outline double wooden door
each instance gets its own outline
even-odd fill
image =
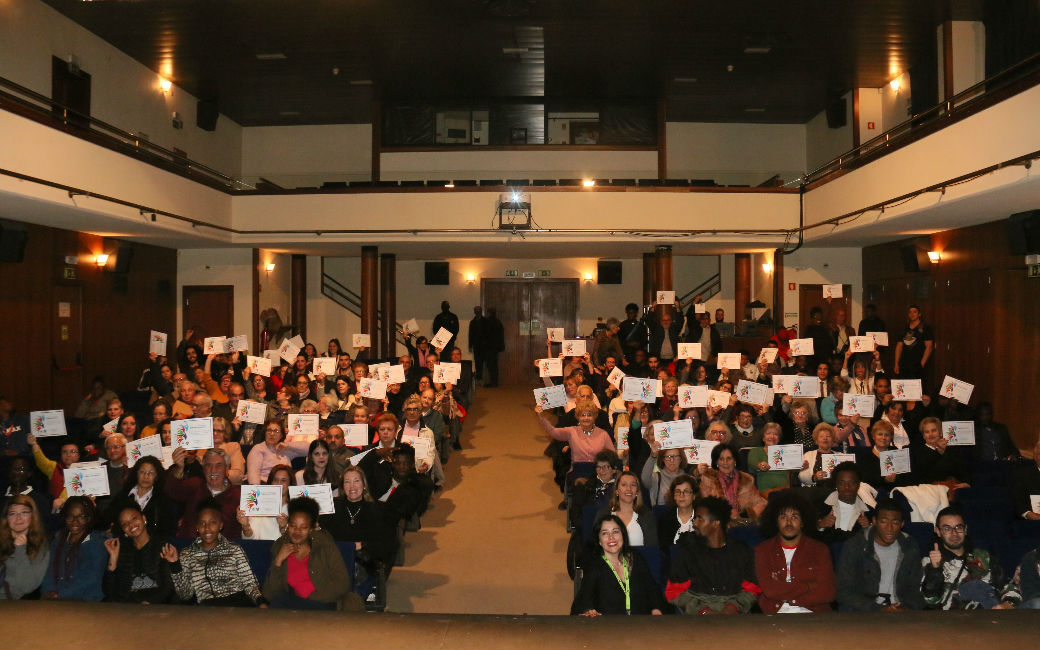
[[[537,372],[533,365],[535,359],[544,358],[546,351],[546,327],[563,327],[567,337],[577,336],[579,279],[554,278],[550,279],[481,279],[481,302],[485,315],[491,307],[496,310],[498,319],[503,323],[505,338],[505,349],[499,356],[500,384],[533,384],[538,381]]]

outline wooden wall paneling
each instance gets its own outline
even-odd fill
[[[520,286],[519,282],[503,279],[489,279],[481,278],[481,303],[485,313],[491,308],[495,308],[497,318],[502,322],[504,331],[505,349],[498,358],[500,384],[518,383],[529,378],[532,368],[520,368],[521,360],[527,357],[530,344],[527,333],[529,326],[521,328],[520,320],[522,312]]]

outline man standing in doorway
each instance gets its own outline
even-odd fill
[[[483,345],[483,358],[487,368],[485,387],[496,387],[499,381],[498,360],[498,354],[505,349],[504,330],[502,322],[497,318],[496,309],[492,307],[487,310],[487,315],[484,320],[482,337]]]
[[[473,354],[473,371],[475,380],[479,381],[483,379],[484,356],[483,345],[485,319],[483,315],[481,306],[474,306],[474,316],[469,323],[468,338],[468,350]]]
[[[444,362],[450,362],[451,350],[455,347],[458,334],[460,330],[460,326],[458,317],[450,311],[450,304],[447,300],[441,302],[441,312],[434,318],[432,326],[432,334],[435,335],[442,327],[452,333],[452,337],[441,351],[440,356],[440,360]]]

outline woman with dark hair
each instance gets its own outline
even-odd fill
[[[334,498],[335,513],[320,516],[321,528],[328,531],[335,540],[353,542],[358,553],[358,560],[363,565],[368,565],[371,574],[374,569],[373,560],[380,561],[389,569],[396,555],[397,545],[395,523],[386,512],[383,504],[374,500],[369,490],[365,472],[355,466],[349,466],[343,471],[341,496]],[[364,582],[359,576],[357,583]]]
[[[288,523],[288,487],[296,485],[291,465],[283,464],[272,467],[265,485],[278,485],[282,487],[282,496],[279,514],[275,516],[246,516],[243,510],[239,507],[236,518],[242,527],[242,539],[267,540],[278,539],[286,530]]]
[[[351,580],[341,554],[329,532],[317,528],[319,507],[313,499],[299,496],[288,503],[288,531],[274,543],[271,551],[273,560],[264,583],[263,592],[273,608],[288,609],[342,610],[347,609],[358,611],[362,609],[357,596],[353,594]]]
[[[652,510],[643,503],[639,479],[633,472],[627,471],[618,475],[615,491],[607,505],[597,513],[597,516],[616,515],[623,523],[627,531],[627,538],[632,546],[658,546],[657,525]]]
[[[60,461],[54,461],[48,458],[44,453],[34,435],[30,433],[27,437],[27,444],[31,446],[36,466],[49,480],[49,493],[52,499],[52,507],[46,512],[52,512],[61,506],[67,496],[64,485],[64,471],[74,463],[79,462],[81,453],[78,443],[67,437],[62,443],[60,449]]]
[[[17,600],[39,589],[49,565],[50,552],[42,519],[34,501],[26,495],[19,494],[8,499],[0,523],[0,600]]]
[[[591,617],[605,615],[661,615],[666,604],[662,592],[641,554],[632,550],[624,522],[617,516],[609,514],[598,518],[593,528],[598,548],[588,554],[582,564],[583,574],[580,587],[571,607],[571,614]]]
[[[97,518],[93,500],[84,496],[73,496],[66,501],[61,512],[64,525],[54,536],[50,566],[41,585],[42,596],[46,599],[101,601],[103,597],[102,583],[107,555],[104,545],[104,534],[94,529]]]
[[[754,478],[749,474],[737,470],[738,449],[729,443],[720,443],[711,450],[711,466],[702,465],[698,466],[695,473],[699,478],[699,496],[704,497],[720,497],[726,500],[732,508],[730,526],[753,523],[767,504],[756,488]]]
[[[314,358],[318,356],[316,347],[313,343],[307,342],[302,349],[302,353],[305,358],[308,365],[312,362]]]
[[[167,538],[175,528],[176,510],[174,505],[165,495],[163,489],[163,477],[165,472],[159,459],[152,456],[144,456],[138,460],[133,467],[129,469],[126,483],[123,487],[123,492],[116,492],[105,509],[104,518],[114,536],[120,529],[119,514],[126,506],[133,504],[142,511],[147,521],[147,530],[150,535],[162,539]]]
[[[342,347],[340,343],[338,338],[333,338],[329,340],[327,347],[326,357],[337,358],[337,360],[342,351]]]
[[[329,445],[325,440],[315,439],[309,444],[306,462],[304,469],[297,471],[295,475],[295,485],[310,485],[324,483],[332,484],[334,492],[338,493],[340,482],[340,478],[334,466],[330,464],[331,456],[331,450]]]
[[[196,523],[198,536],[193,543],[181,551],[168,544],[162,548],[162,557],[171,564],[170,569],[178,597],[183,601],[210,606],[267,607],[267,601],[262,595],[245,553],[240,546],[228,540],[221,533],[222,525],[222,510],[219,502],[211,498],[204,501],[198,506]]]
[[[120,417],[117,424],[116,431],[124,435],[127,441],[137,440],[139,429],[136,416],[133,412],[124,412]]]
[[[669,487],[668,501],[669,511],[658,520],[658,539],[664,557],[668,557],[672,546],[678,542],[680,534],[694,532],[693,521],[693,502],[698,493],[697,481],[689,475],[681,475],[672,481]]]
[[[650,506],[656,506],[668,504],[672,483],[681,476],[687,474],[688,463],[682,448],[661,449],[659,444],[655,438],[650,445],[650,462],[644,463],[641,475],[642,483],[648,490]]]
[[[267,480],[271,469],[277,465],[290,465],[293,458],[307,454],[307,447],[302,443],[296,443],[288,444],[283,442],[286,436],[285,422],[280,419],[267,421],[264,430],[264,441],[253,446],[247,458],[247,483],[251,485],[258,485]]]
[[[169,565],[161,556],[165,538],[154,536],[149,532],[149,519],[135,501],[124,504],[116,513],[116,522],[123,535],[105,540],[105,547],[108,552],[108,564],[104,579],[104,590],[107,601],[130,603],[170,603],[175,601],[175,592]]]
[[[269,403],[271,394],[275,390],[269,378],[259,374],[252,374],[245,386],[247,398],[253,401]]]

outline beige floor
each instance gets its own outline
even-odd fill
[[[405,566],[394,569],[389,582],[388,612],[497,614],[568,614],[572,592],[564,562],[567,539],[563,513],[555,509],[562,497],[553,481],[549,460],[541,453],[548,442],[534,418],[531,389],[502,387],[482,390],[468,418],[463,436],[464,451],[454,452],[446,468],[447,486],[433,501],[433,509],[423,517],[423,530],[406,535]]]

